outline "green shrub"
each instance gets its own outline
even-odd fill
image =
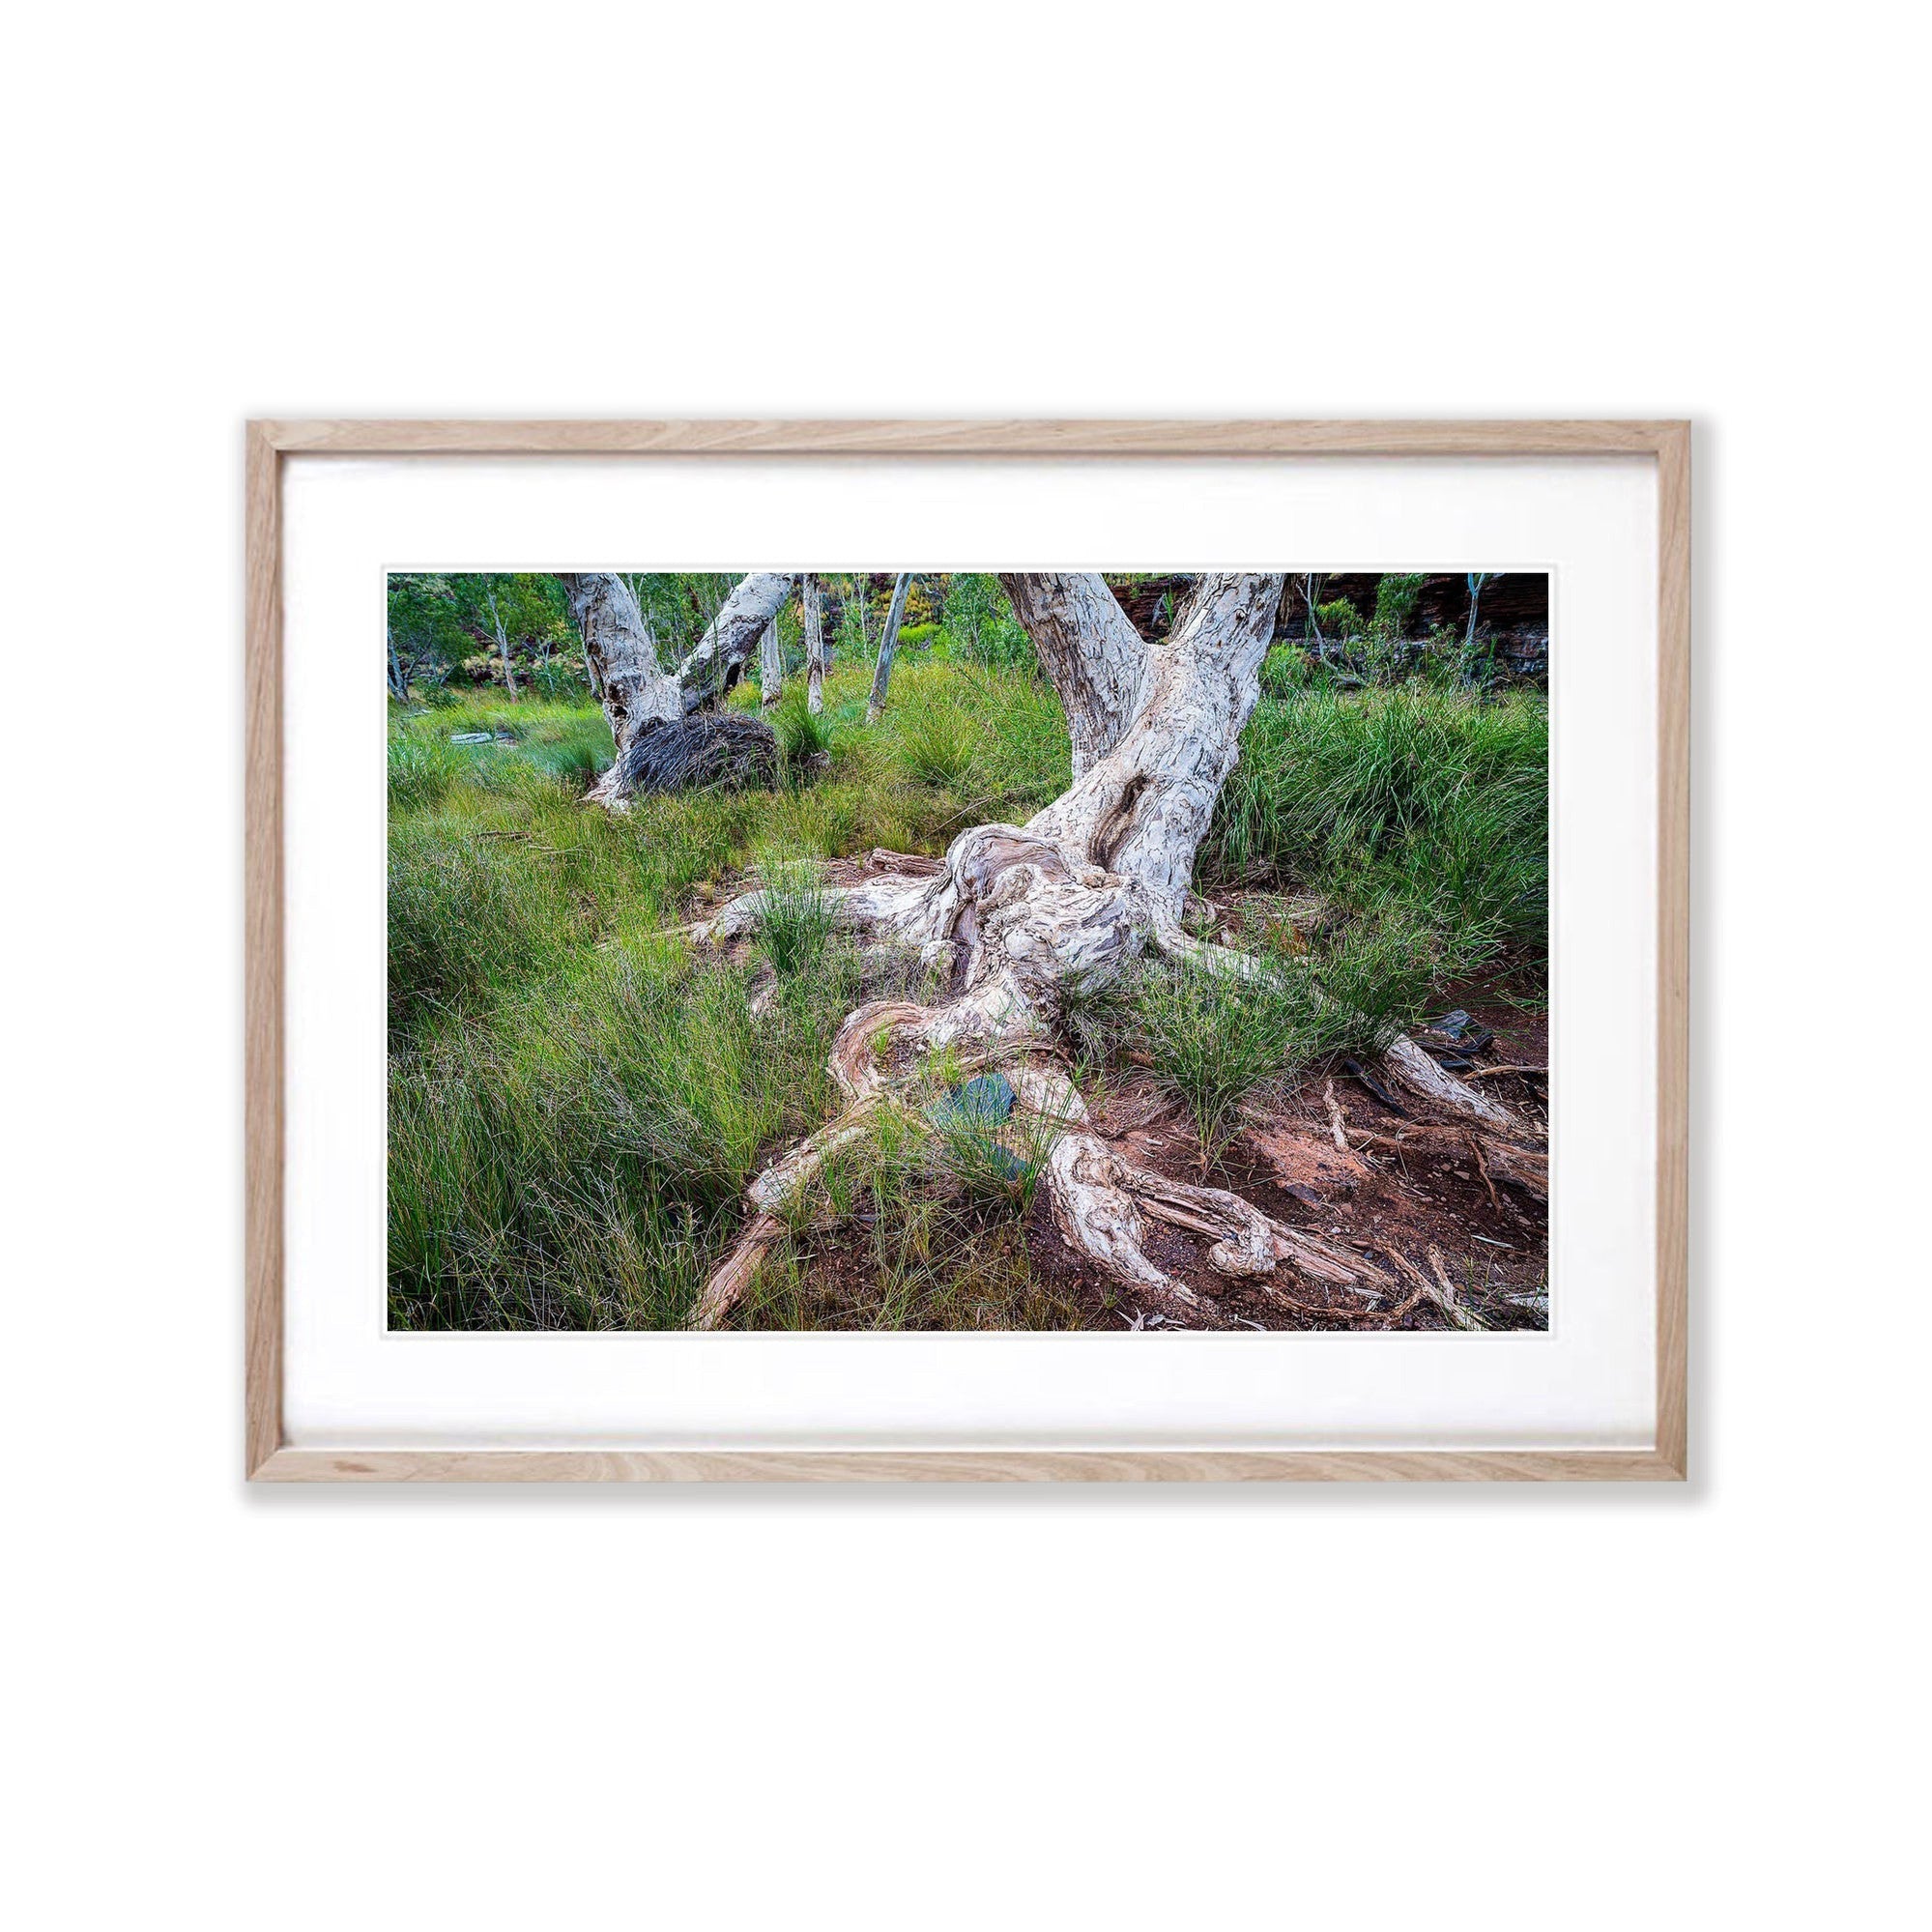
[[[1374,609],[1370,627],[1372,634],[1387,642],[1407,637],[1426,579],[1423,575],[1390,573],[1381,577],[1377,587]]]
[[[1037,662],[1030,639],[1019,622],[995,576],[984,573],[955,573],[950,579],[942,613],[943,628],[959,654],[984,668],[1037,673]]]
[[[1283,642],[1271,647],[1264,657],[1259,672],[1259,684],[1262,695],[1276,699],[1287,699],[1309,681],[1311,661],[1302,649],[1292,643]]]
[[[811,712],[808,703],[808,692],[802,687],[794,687],[785,695],[770,715],[787,769],[795,776],[807,769],[815,759],[830,754],[834,741],[833,720],[827,712]]]
[[[1426,1018],[1434,983],[1457,963],[1445,953],[1442,934],[1428,923],[1398,908],[1349,921],[1338,933],[1315,945],[1309,968],[1318,995],[1298,1019],[1298,1051],[1306,1064],[1335,1054],[1380,1055],[1399,1033]]]

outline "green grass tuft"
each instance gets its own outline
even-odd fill
[[[762,912],[759,931],[759,946],[781,979],[792,979],[819,965],[832,933],[833,902],[822,883],[817,868],[808,862],[772,861],[762,868]]]

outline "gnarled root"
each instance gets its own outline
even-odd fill
[[[939,944],[939,919],[932,903],[944,883],[943,877],[888,875],[851,885],[821,887],[821,894],[837,928],[902,938],[929,953]],[[767,901],[762,888],[733,899],[710,917],[687,929],[695,939],[720,945],[757,934],[764,918]]]
[[[1074,1251],[1171,1317],[1193,1322],[1219,1317],[1217,1305],[1157,1266],[1145,1253],[1146,1227],[1128,1179],[1133,1171],[1091,1133],[1071,1130],[1058,1138],[1048,1157],[1044,1174],[1055,1226]]]
[[[1413,1291],[1397,1313],[1404,1313],[1417,1305],[1426,1302],[1433,1305],[1453,1327],[1467,1332],[1483,1332],[1489,1325],[1460,1303],[1439,1252],[1432,1247],[1427,1252],[1430,1267],[1428,1275],[1404,1256],[1393,1250],[1385,1251],[1393,1264],[1413,1284]]]
[[[1074,858],[1033,832],[993,824],[960,835],[935,874],[886,876],[828,891],[837,924],[953,960],[955,995],[937,1007],[886,999],[859,1008],[840,1026],[829,1069],[849,1106],[840,1119],[768,1168],[748,1190],[757,1216],[699,1300],[698,1324],[711,1326],[727,1312],[775,1238],[774,1223],[832,1152],[867,1130],[863,1110],[891,1102],[900,1053],[951,1048],[966,1062],[1008,1064],[1018,1098],[1052,1130],[1042,1173],[1055,1226],[1074,1252],[1176,1321],[1201,1325],[1224,1319],[1215,1299],[1160,1267],[1146,1252],[1150,1218],[1206,1238],[1209,1268],[1254,1292],[1300,1307],[1278,1283],[1283,1275],[1380,1307],[1392,1289],[1389,1274],[1366,1257],[1278,1222],[1230,1192],[1175,1181],[1130,1163],[1095,1134],[1073,1082],[1039,1057],[1061,972],[1114,967],[1149,937],[1168,952],[1202,957],[1246,975],[1268,972],[1266,964],[1191,938],[1160,914],[1158,899],[1134,880]],[[1391,1049],[1391,1072],[1441,1109],[1524,1139],[1532,1133],[1504,1104],[1450,1079],[1410,1041]],[[697,931],[714,942],[752,933],[765,914],[762,892],[736,899]]]
[[[785,1233],[785,1223],[775,1215],[760,1213],[749,1221],[730,1254],[708,1280],[687,1324],[693,1330],[712,1331],[733,1308],[754,1277],[766,1252]]]
[[[1399,1035],[1385,1053],[1384,1064],[1398,1084],[1421,1098],[1439,1111],[1517,1140],[1543,1139],[1543,1127],[1499,1099],[1447,1072],[1415,1040]]]
[[[1173,1180],[1125,1160],[1091,1132],[1086,1110],[1073,1084],[1055,1071],[1034,1067],[1019,1070],[1013,1078],[1022,1102],[1062,1128],[1046,1164],[1045,1176],[1055,1226],[1074,1250],[1176,1319],[1220,1318],[1218,1304],[1161,1269],[1146,1254],[1146,1216],[1213,1239],[1206,1259],[1214,1271],[1269,1295],[1279,1269],[1321,1287],[1340,1289],[1378,1303],[1388,1282],[1363,1257],[1276,1221],[1232,1193]]]
[[[800,1193],[838,1151],[867,1135],[877,1095],[859,1095],[837,1120],[793,1148],[759,1173],[746,1192],[755,1211],[730,1254],[708,1279],[687,1324],[693,1329],[711,1330],[729,1313],[753,1279],[766,1252],[786,1231],[785,1216]]]
[[[1207,1257],[1210,1267],[1234,1278],[1269,1277],[1282,1263],[1309,1283],[1380,1300],[1387,1284],[1355,1254],[1276,1221],[1237,1196],[1223,1190],[1177,1182],[1148,1170],[1136,1170],[1129,1183],[1148,1213],[1167,1222],[1217,1239]]]

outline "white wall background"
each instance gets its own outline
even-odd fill
[[[7,1436],[9,1891],[23,1926],[679,1926],[1898,1924],[1909,1915],[1926,1688],[1908,1560],[1922,1554],[1925,567],[1922,19],[1891,7],[1327,8],[1185,7],[439,8],[40,10],[11,39],[8,469]],[[239,1483],[240,419],[294,414],[1690,414],[1698,419],[1696,1482],[1680,1492],[247,1494]],[[69,666],[100,667],[108,705],[78,709]]]

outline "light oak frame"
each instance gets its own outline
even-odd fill
[[[246,427],[245,519],[246,835],[245,840],[246,998],[245,1475],[267,1482],[892,1481],[1679,1481],[1687,1475],[1690,493],[1690,424],[1680,420],[1406,421],[328,420],[252,420]],[[282,1439],[284,1171],[281,461],[285,454],[418,455],[608,454],[1105,458],[1350,456],[1484,457],[1644,455],[1657,461],[1658,516],[1657,1428],[1650,1450],[1352,1452],[1189,1448],[1173,1449],[857,1451],[847,1448],[637,1452],[529,1449],[300,1449]]]

